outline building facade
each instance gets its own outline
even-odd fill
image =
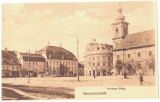
[[[112,24],[113,28],[113,39],[112,37],[113,43],[113,66],[115,71],[114,71],[116,75],[122,74],[126,71],[128,75],[136,75],[139,73],[143,74],[144,75],[154,75],[155,67],[154,69],[155,63],[155,31],[153,30],[144,31],[132,34],[128,34],[128,25],[130,24],[125,21],[125,15],[124,17],[122,13],[122,9],[121,6],[118,10],[118,14],[116,19],[114,23]]]
[[[48,46],[50,45],[47,46],[36,52],[38,54],[40,54],[45,58],[46,62],[46,71],[49,73],[53,74],[55,76],[73,76],[77,75],[78,69],[77,71],[78,67],[78,62],[75,56],[69,51],[61,47],[55,46]]]
[[[84,66],[80,63],[78,63],[78,71],[80,76],[84,76]]]
[[[21,65],[18,59],[17,58],[16,52],[14,51],[8,51],[6,47],[5,50],[2,50],[2,77],[19,77],[20,75]]]
[[[45,59],[42,55],[38,54],[28,53],[20,53],[18,54],[17,55],[19,60],[22,66],[21,72],[21,76],[25,76],[28,75],[28,70],[30,72],[30,76],[36,76],[41,73],[45,71],[44,70],[46,66],[44,65],[46,65],[45,60]]]
[[[85,76],[92,76],[96,75],[97,76],[101,76],[106,75],[106,71],[108,70],[112,70],[113,66],[113,56],[112,51],[111,51],[113,47],[112,45],[104,44],[100,44],[96,42],[96,39],[92,39],[92,40],[86,47],[84,57],[84,67],[85,65],[84,72]]]

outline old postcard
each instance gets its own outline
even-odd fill
[[[1,69],[2,81],[2,100],[64,100],[69,99],[73,100],[104,99],[158,99],[158,75],[157,52],[157,20],[156,1],[106,1],[104,2],[61,2],[39,3],[2,3],[2,20],[1,18],[2,25],[2,41],[1,39],[2,47]]]

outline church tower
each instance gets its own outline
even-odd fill
[[[122,12],[122,8],[120,7],[120,3],[119,5],[119,9],[117,10],[118,14],[114,23],[110,25],[114,26],[113,27],[113,39],[112,37],[113,43],[113,50],[117,45],[118,47],[118,45],[121,41],[123,39],[127,36],[128,32],[128,25],[130,24],[124,21],[125,20],[125,16],[123,16]]]

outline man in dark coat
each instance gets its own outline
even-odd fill
[[[139,76],[140,81],[140,85],[143,86],[143,77],[140,73],[140,78]]]

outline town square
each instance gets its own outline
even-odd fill
[[[158,83],[157,45],[156,36],[157,36],[156,17],[154,12],[156,3],[153,1],[135,1],[129,2],[79,2],[57,3],[36,3],[2,4],[2,56],[1,60],[2,84],[2,100],[43,100],[66,99],[75,99],[76,94],[75,92],[76,88],[117,86],[119,90],[126,90],[124,86],[139,87],[156,87]],[[114,88],[106,88],[109,90],[114,90]],[[106,92],[100,92],[100,94],[106,94]],[[87,95],[86,91],[84,94]]]

